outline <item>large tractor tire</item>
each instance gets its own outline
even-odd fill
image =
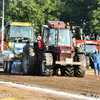
[[[33,47],[29,45],[30,46],[26,46],[26,48],[25,48],[22,60],[23,70],[23,74],[26,75],[33,75],[34,73],[34,67],[35,59],[35,55]]]
[[[8,60],[7,65],[7,73],[11,73],[11,64]]]
[[[78,53],[82,53],[83,52],[81,47],[76,47],[76,52]]]
[[[77,60],[78,62],[82,62],[82,65],[81,65],[74,67],[74,70],[75,76],[80,77],[84,77],[86,70],[86,60],[85,55],[81,54],[77,54]]]
[[[89,69],[90,63],[89,57],[87,55],[86,57],[86,68]]]
[[[40,64],[42,57],[43,52],[37,49],[35,52],[35,75],[41,75],[40,68]]]
[[[44,76],[52,76],[53,74],[53,57],[51,53],[44,53],[42,56],[41,62],[40,65],[41,63],[40,67],[41,75]]]
[[[72,66],[68,67],[65,67],[64,76],[69,76],[70,77],[74,76],[74,67]]]
[[[4,61],[4,72],[7,73],[7,63],[8,62]]]

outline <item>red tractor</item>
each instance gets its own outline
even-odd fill
[[[72,36],[70,28],[70,25],[67,24],[67,25],[62,21],[49,21],[49,25],[42,25],[41,28],[41,33],[42,39],[37,42],[34,43],[35,57],[35,74],[38,75],[43,75],[50,76],[56,73],[59,67],[61,70],[61,75],[70,76],[84,77],[86,69],[86,61],[85,56],[82,51],[77,47],[74,48],[72,41]]]
[[[90,58],[91,56],[95,51],[97,49],[100,51],[100,41],[94,40],[75,40],[73,41],[75,45],[76,44],[80,47],[81,47],[85,54],[86,58],[86,68],[88,69],[90,65],[93,69],[94,67],[94,65]],[[99,52],[99,53],[100,53],[100,52]]]

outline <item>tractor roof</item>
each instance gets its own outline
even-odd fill
[[[64,25],[66,24],[62,21],[49,21],[49,24],[58,24],[58,23],[62,25]]]
[[[7,25],[20,26],[33,26],[33,24],[32,23],[24,22],[7,22]]]
[[[58,24],[60,28],[66,28],[66,24],[62,21],[49,21],[49,27],[52,27],[53,25],[53,28],[58,28]]]

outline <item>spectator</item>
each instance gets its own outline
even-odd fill
[[[28,45],[29,47],[30,42],[28,41],[27,41],[25,46],[23,48],[23,53],[26,49]]]
[[[94,72],[96,76],[97,70],[97,65],[98,67],[98,74],[100,74],[100,54],[98,53],[98,49],[96,49],[94,54],[91,55],[91,59],[93,63],[94,61]]]

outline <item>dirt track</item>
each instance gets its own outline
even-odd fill
[[[85,95],[90,94],[91,96],[95,95],[93,94],[100,95],[100,75],[94,75],[93,70],[94,69],[88,69],[86,72],[86,74],[84,78],[70,77],[53,76],[49,77],[33,76],[27,76],[15,74],[10,74],[4,73],[2,69],[1,68],[0,75],[0,81],[5,81],[17,83],[32,85],[36,85],[46,87],[50,89],[55,89],[59,91],[63,91],[76,94],[80,94]],[[16,88],[13,87],[13,90],[8,86],[1,84],[0,85],[0,94],[9,93],[13,95],[13,96],[18,98],[22,100],[66,100],[66,99],[62,98],[61,96],[60,98],[56,96],[57,97],[48,94],[44,95],[46,94],[39,94],[36,92],[32,92],[23,90]],[[34,99],[31,98],[29,99],[30,95],[32,97],[34,97]],[[72,100],[71,99],[67,99],[67,100]]]

